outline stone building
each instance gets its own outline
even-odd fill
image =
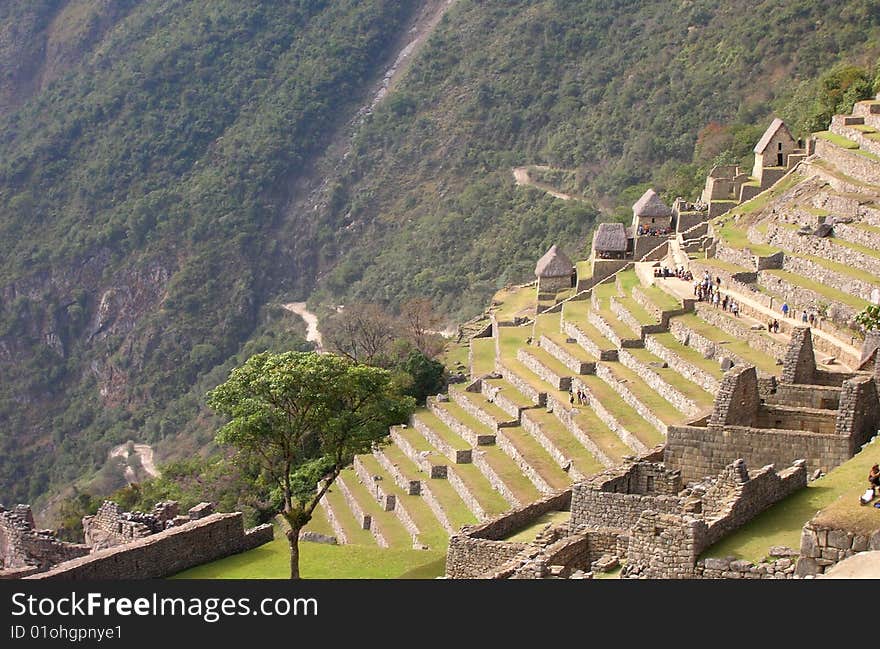
[[[593,254],[596,258],[603,259],[625,259],[628,252],[631,252],[632,239],[627,237],[626,229],[622,223],[600,223],[593,237]]]
[[[776,182],[800,161],[806,157],[806,152],[802,147],[800,142],[796,141],[783,121],[776,117],[771,123],[757,144],[754,149],[755,158],[752,173],[752,177],[756,180],[761,192],[768,188]]]
[[[554,244],[539,260],[536,265],[535,272],[538,282],[538,294],[554,294],[559,291],[571,288],[574,265],[568,256]]]
[[[58,539],[51,530],[40,530],[36,529],[31,508],[26,505],[17,505],[10,511],[0,506],[0,579],[18,577],[45,570],[58,563],[89,554],[90,548],[85,545],[68,543]]]
[[[811,471],[817,469],[827,472],[850,458],[875,434],[880,423],[880,405],[873,372],[832,372],[816,368],[810,328],[798,327],[793,330],[791,343],[787,351],[780,380],[758,378],[755,368],[750,366],[735,367],[725,373],[710,416],[683,426],[669,426],[664,461],[681,470],[684,479],[690,480],[713,474],[737,458],[744,458],[748,464],[761,466],[767,464],[786,465],[798,459],[805,459]]]
[[[633,220],[632,225],[634,233],[637,237],[652,232],[668,233],[671,223],[672,211],[660,198],[653,188],[647,190],[632,207],[633,211]]]

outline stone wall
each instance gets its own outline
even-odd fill
[[[853,295],[865,300],[870,300],[871,292],[875,286],[871,283],[830,269],[808,259],[786,255],[783,265],[784,270],[809,278],[819,284],[829,286],[848,294]],[[840,227],[835,224],[835,228]]]
[[[748,324],[729,315],[719,308],[712,307],[705,303],[698,303],[695,308],[700,318],[737,339],[747,342],[751,348],[761,352],[776,360],[784,357],[787,348],[785,344],[770,337],[764,332],[751,330]],[[746,305],[742,305],[741,313],[747,314]],[[761,322],[767,317],[762,314]]]
[[[791,430],[771,430],[734,426],[714,427],[670,426],[664,460],[670,466],[681,470],[683,480],[696,480],[718,473],[724,466],[741,457],[751,466],[762,466],[766,465],[787,466],[799,459],[805,459],[810,470],[820,469],[826,472],[844,462],[851,457],[849,438],[837,435],[827,435]]]
[[[783,227],[775,226],[771,223],[767,232],[767,240],[769,244],[783,248],[799,255],[810,255],[825,258],[848,266],[860,268],[873,275],[880,275],[880,259],[834,243],[832,239],[822,238],[810,235],[799,235],[797,231]]]
[[[859,310],[847,304],[837,301],[832,301],[827,297],[820,293],[811,289],[793,284],[786,279],[775,274],[761,272],[759,276],[759,285],[784,300],[790,305],[797,305],[800,309],[825,303],[829,303],[828,319],[841,326],[847,326],[852,323]]]
[[[591,374],[595,372],[596,362],[591,362],[583,361],[578,358],[546,336],[542,336],[539,342],[539,346],[553,356],[575,374]]]
[[[779,557],[769,561],[755,563],[730,557],[722,558],[708,558],[699,560],[695,566],[694,577],[705,579],[774,579],[781,580],[794,578],[796,553],[792,556]]]
[[[717,246],[715,252],[715,257],[720,260],[737,265],[747,270],[756,270],[756,264],[754,256],[749,250],[734,248],[723,244],[722,240],[716,236]]]
[[[509,383],[534,404],[543,406],[546,402],[546,393],[540,392],[529,384],[529,382],[523,379],[501,361],[500,357],[496,357],[496,369],[504,378]]]
[[[681,487],[680,475],[658,463],[640,461],[621,465],[602,472],[572,487],[570,528],[572,532],[582,532],[587,529],[606,528],[624,530],[634,525],[640,514],[647,509],[672,512],[680,510],[681,502],[677,495]]]
[[[821,523],[814,519],[806,523],[802,530],[800,553],[796,568],[796,575],[803,576],[822,574],[838,562],[857,553],[872,550],[880,550],[880,528],[869,534],[855,532]]]
[[[563,325],[563,329],[565,334],[573,339],[590,354],[601,360],[612,361],[617,360],[618,356],[618,351],[616,348],[612,349],[602,349],[585,333],[581,329],[576,323],[567,320]]]
[[[660,394],[680,412],[689,416],[697,415],[701,408],[695,402],[669,383],[658,374],[652,370],[650,366],[643,363],[626,350],[619,350],[619,359],[622,364],[632,370],[649,386]]]
[[[816,385],[803,385],[779,384],[776,388],[775,393],[767,398],[767,403],[787,406],[797,408],[826,409],[838,409],[841,390],[840,388]]]
[[[664,346],[651,335],[645,338],[645,349],[666,362],[670,368],[701,387],[708,392],[715,393],[720,387],[720,381],[711,374],[692,364],[671,350]]]
[[[706,525],[702,520],[686,515],[649,510],[642,513],[630,531],[627,562],[621,575],[628,578],[666,579],[686,579],[695,578],[695,566],[700,550],[705,544]]]
[[[709,426],[723,426],[727,425],[744,426],[755,426],[758,410],[760,405],[756,369],[752,366],[733,368],[724,374],[719,391],[716,396],[713,410],[709,422]]]
[[[856,453],[877,431],[880,424],[880,406],[875,382],[871,377],[863,376],[845,381],[842,387],[835,431],[838,436],[843,436],[849,441],[850,455]]]
[[[673,320],[670,324],[670,331],[675,338],[679,342],[696,350],[703,354],[707,359],[714,359],[719,361],[724,358],[729,358],[736,366],[747,365],[746,361],[741,357],[728,351],[724,346],[716,343],[692,330],[685,324],[679,320]]]
[[[274,539],[272,525],[267,524],[245,531],[241,512],[214,514],[123,545],[97,551],[87,556],[62,563],[47,572],[28,577],[34,579],[109,579],[113,580],[163,578],[204,563],[255,548]]]
[[[644,419],[663,435],[666,431],[666,425],[655,415],[653,411],[640,400],[637,394],[630,389],[627,382],[619,380],[612,370],[607,365],[599,364],[596,370],[596,375],[612,387],[617,394]],[[604,411],[603,421],[611,422],[610,427],[638,453],[646,452],[647,448],[636,435],[624,427],[611,412],[606,410],[599,400],[590,394],[589,403],[595,412]]]
[[[815,138],[815,151],[818,156],[830,162],[837,167],[846,171],[846,175],[859,181],[871,184],[880,184],[880,164],[844,149],[822,138]]]
[[[446,575],[451,578],[462,579],[480,578],[501,567],[527,548],[527,544],[506,542],[500,540],[533,523],[548,511],[564,511],[570,506],[571,490],[564,490],[475,526],[467,526],[451,537],[446,562]]]
[[[104,501],[94,516],[84,517],[83,524],[85,543],[94,549],[102,549],[125,543],[154,534],[167,528],[185,523],[194,518],[213,513],[213,507],[208,503],[203,503],[201,509],[194,508],[194,516],[181,516],[177,502],[169,501],[158,503],[151,513],[123,511],[121,507],[112,501]]]
[[[537,357],[531,354],[527,348],[520,348],[517,351],[516,359],[526,367],[543,380],[551,385],[554,389],[562,391],[568,391],[571,384],[571,376],[567,376],[558,374],[551,368],[547,366]]]
[[[6,578],[20,577],[31,572],[45,570],[54,565],[89,553],[90,549],[87,545],[67,543],[58,539],[51,530],[36,530],[31,509],[28,505],[18,505],[8,511],[0,504],[0,570],[7,573]]]

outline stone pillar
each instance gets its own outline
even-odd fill
[[[809,327],[794,327],[791,334],[791,341],[785,356],[782,374],[782,382],[790,384],[813,384],[815,375],[816,367],[811,331]]]
[[[709,426],[739,426],[754,427],[756,423],[760,401],[758,386],[757,372],[754,366],[732,368],[725,374],[715,400],[714,408],[709,421]]]

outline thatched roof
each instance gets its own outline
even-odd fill
[[[671,209],[663,203],[663,202],[653,189],[648,189],[642,196],[633,206],[633,212],[636,217],[667,217],[671,215]]]
[[[535,274],[538,278],[551,277],[570,277],[573,266],[572,261],[554,244],[539,260],[536,265]]]
[[[598,228],[594,236],[594,250],[602,252],[626,252],[627,248],[627,237],[626,230],[623,224],[619,223],[601,223]]]
[[[763,154],[776,134],[783,129],[789,140],[795,141],[787,127],[781,119],[775,118],[759,140],[754,149],[754,153],[759,154]]]

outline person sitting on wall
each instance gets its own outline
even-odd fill
[[[868,475],[868,480],[871,487],[875,492],[880,486],[880,465],[876,464],[872,466],[872,467]]]

